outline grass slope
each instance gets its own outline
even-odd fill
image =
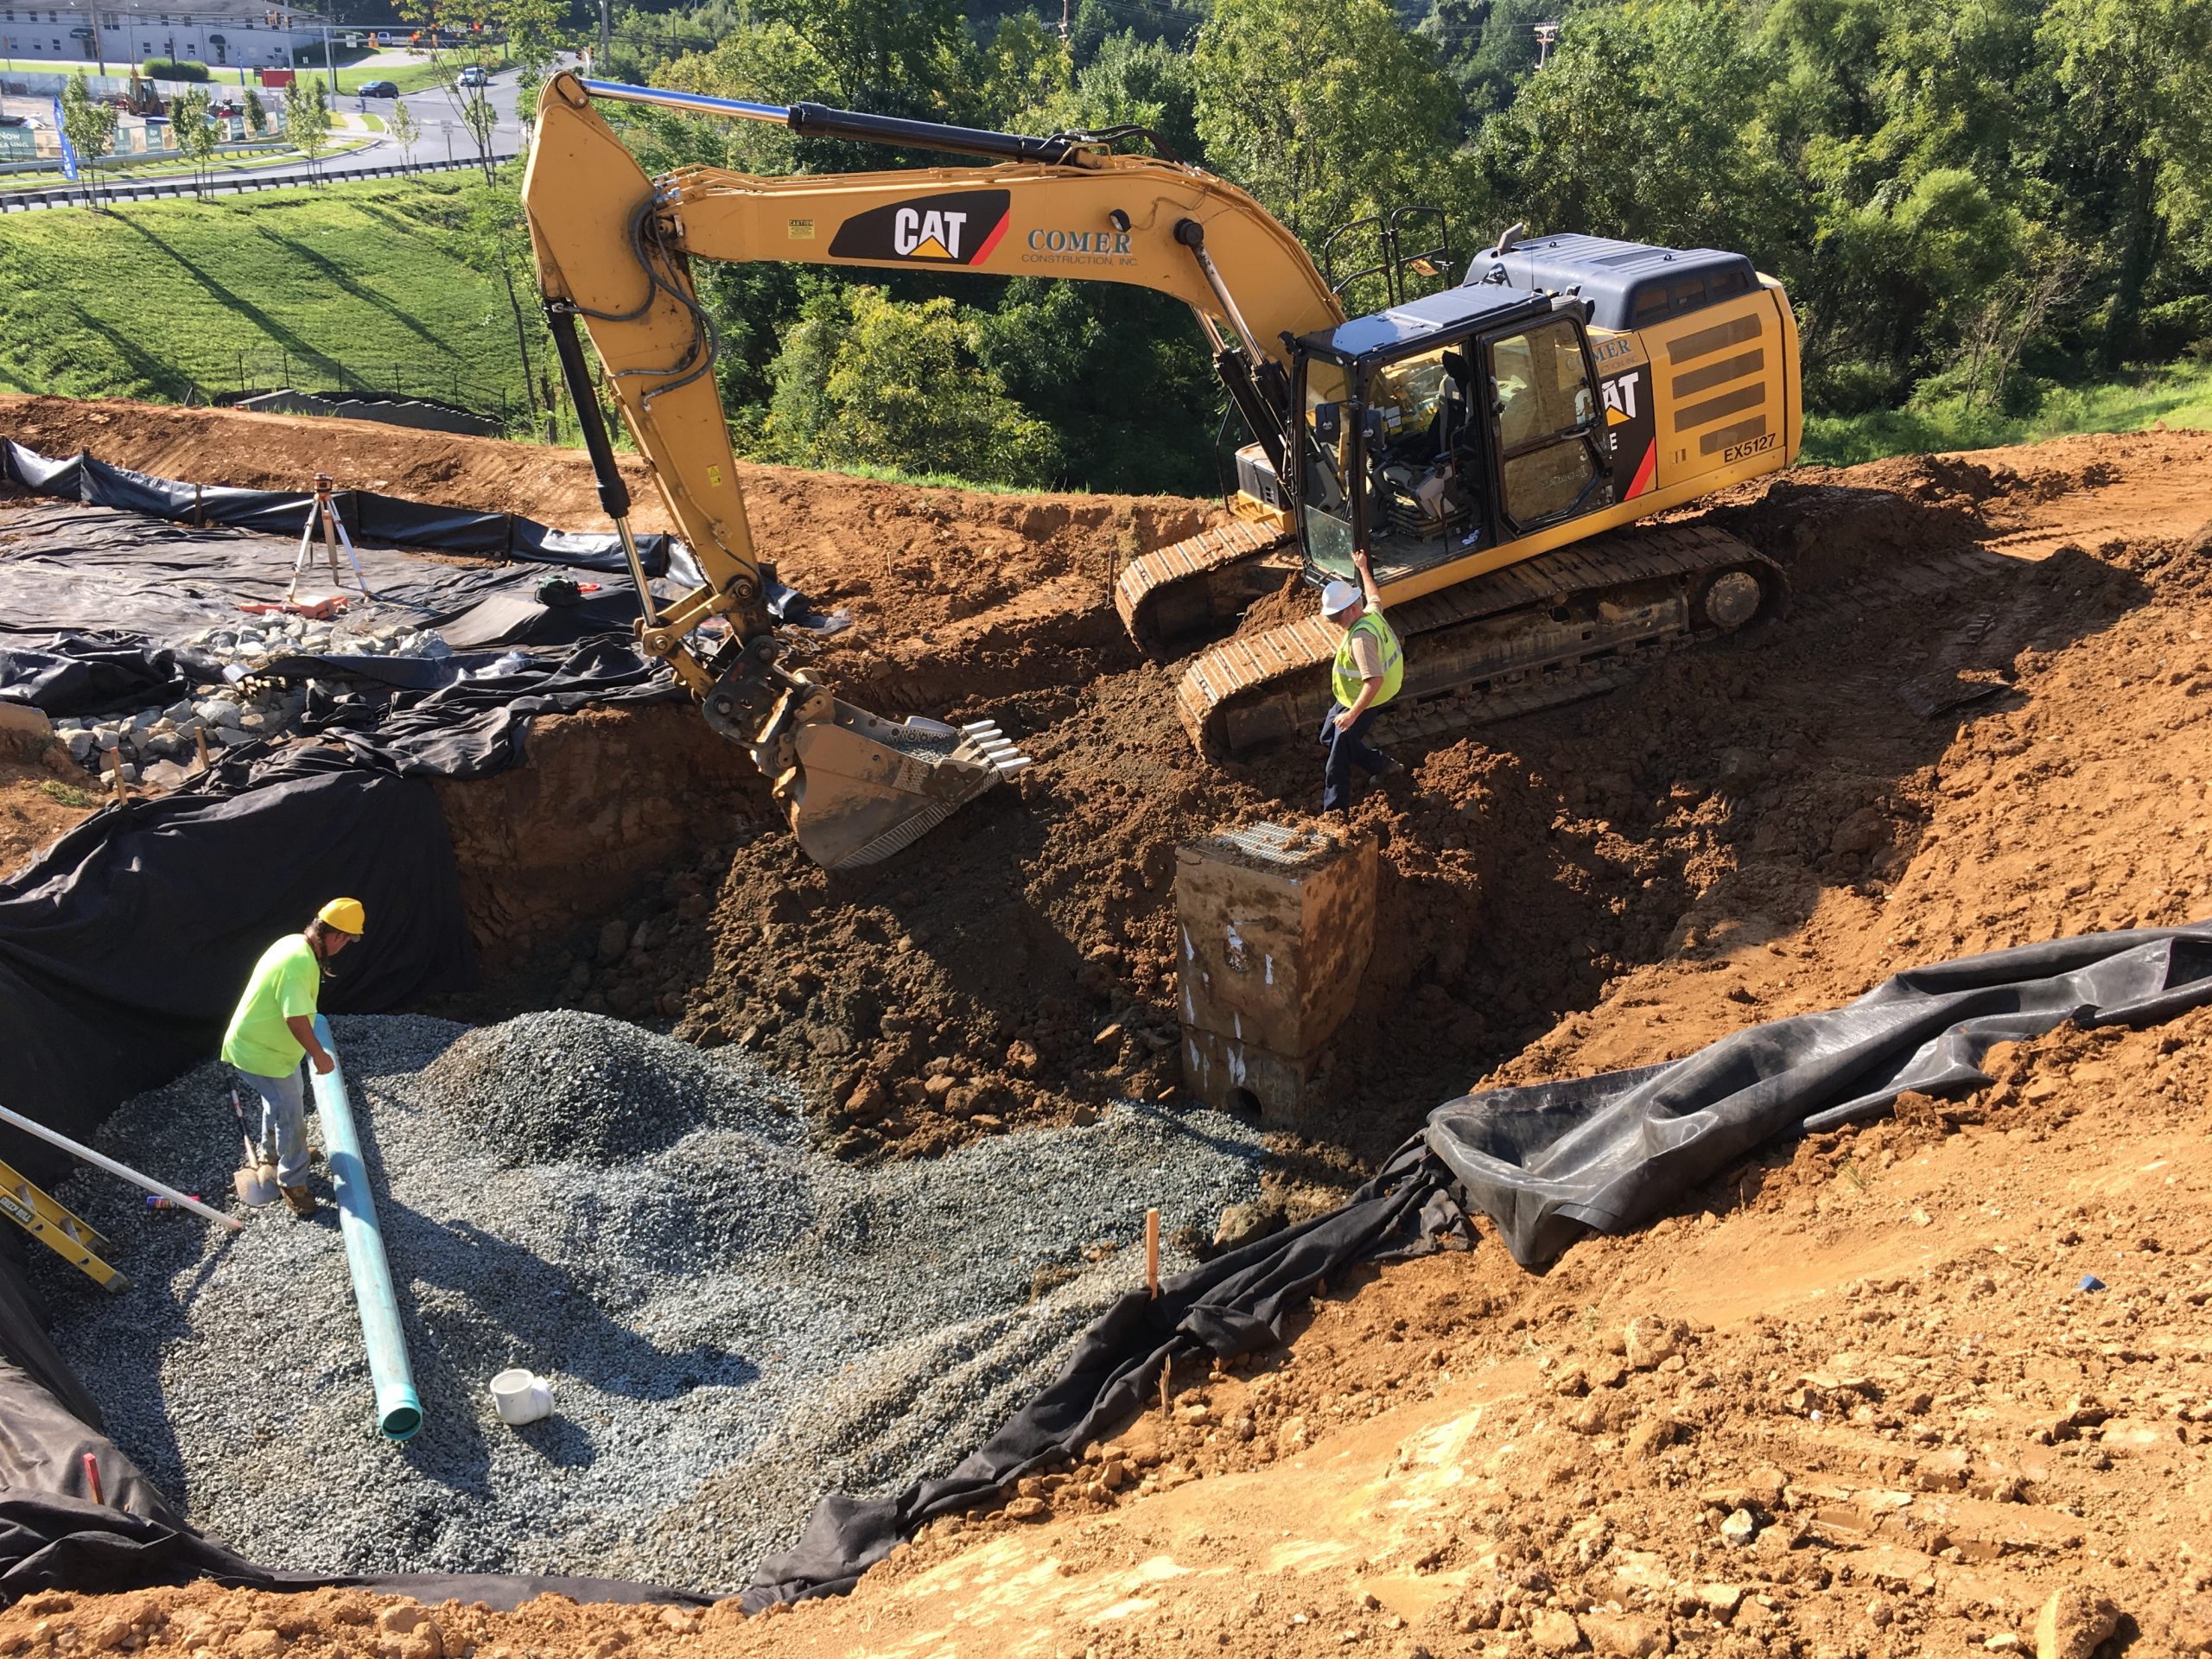
[[[265,367],[248,378],[264,385],[285,353],[296,384],[308,387],[353,384],[449,397],[451,386],[521,400],[523,385],[512,314],[499,283],[467,268],[460,226],[475,185],[455,175],[410,180],[370,181],[209,200],[130,204],[106,213],[63,207],[11,217],[0,240],[0,389],[85,397],[115,396],[172,402],[238,387],[240,353]]]
[[[1957,397],[1852,416],[1808,416],[1806,424],[1803,459],[1828,464],[1850,465],[1892,455],[2000,447],[2078,433],[2137,431],[2159,423],[2171,429],[2212,428],[2212,363],[2186,360],[2114,381],[2049,390],[2031,412],[2016,416],[1982,410],[1967,410]]]

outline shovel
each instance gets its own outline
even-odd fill
[[[238,1198],[250,1207],[266,1207],[276,1201],[279,1194],[272,1169],[260,1161],[249,1135],[245,1133],[242,1103],[236,1088],[232,1090],[232,1107],[240,1124],[245,1158],[243,1165],[234,1172],[233,1185]]]

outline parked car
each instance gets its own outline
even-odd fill
[[[399,90],[394,81],[379,79],[363,81],[357,89],[359,96],[365,98],[378,98],[397,99],[399,95]]]
[[[465,88],[481,88],[488,86],[488,78],[483,67],[476,65],[469,65],[461,69],[459,78],[459,85]]]

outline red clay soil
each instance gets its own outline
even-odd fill
[[[0,880],[12,874],[46,844],[97,808],[97,799],[86,789],[87,775],[50,739],[0,729]]]
[[[1082,645],[1048,632],[1060,616],[1097,610],[1120,563],[1139,549],[1191,533],[1218,510],[1178,498],[992,494],[912,487],[746,463],[738,469],[757,545],[820,607],[849,611],[893,664],[925,673],[938,652],[966,656],[995,630],[1029,657]],[[88,450],[101,460],[166,477],[257,488],[302,490],[318,471],[329,473],[340,488],[366,488],[422,502],[525,515],[561,529],[604,530],[588,461],[580,450],[418,431],[369,422],[0,394],[0,434],[49,456]],[[619,458],[636,504],[633,524],[645,532],[672,528],[640,456]]]

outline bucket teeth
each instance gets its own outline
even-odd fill
[[[995,721],[984,720],[960,727],[963,751],[988,765],[997,778],[1007,778],[1032,764],[1032,758],[1023,755],[1013,741],[1005,737]]]

